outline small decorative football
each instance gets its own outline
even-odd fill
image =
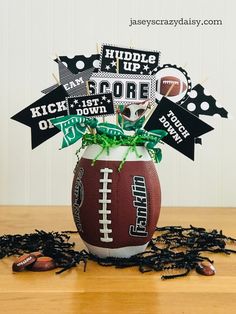
[[[164,96],[167,95],[170,97],[172,96],[176,96],[186,91],[187,89],[187,85],[183,81],[176,77],[172,76],[163,76],[165,77],[161,77],[157,82],[157,92],[162,95]]]
[[[130,151],[124,164],[120,172],[118,170],[119,166],[129,148],[128,146],[122,146],[115,148],[110,148],[108,155],[106,150],[100,154],[102,148],[98,145],[90,145],[85,151],[82,157],[78,162],[76,166],[72,188],[72,207],[74,220],[80,235],[88,249],[91,253],[100,257],[129,257],[133,255],[144,251],[152,237],[158,220],[161,202],[161,196],[159,180],[155,166],[148,153],[145,147],[137,147],[138,154],[142,156],[139,159],[133,150]],[[96,156],[99,156],[95,163],[92,162]]]

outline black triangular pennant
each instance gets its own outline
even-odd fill
[[[49,93],[27,107],[15,115],[10,118],[28,126],[31,128],[31,135],[32,149],[33,149],[59,132],[59,130],[51,124],[50,119],[56,117],[63,116],[67,114],[67,107],[65,99],[68,95],[65,90],[63,86],[61,85]]]
[[[171,101],[164,96],[147,122],[144,128],[148,131],[156,129],[163,129],[168,132],[167,136],[163,138],[163,141],[183,154],[193,160],[194,160],[194,156],[195,138],[196,138],[214,129],[213,128],[195,116]]]
[[[68,95],[72,96],[87,95],[87,88],[86,83],[90,78],[95,68],[91,68],[79,73],[75,74],[74,74],[68,69],[64,63],[58,60],[58,64],[60,81],[61,84],[65,89],[68,94]],[[42,90],[42,93],[47,93],[53,90],[54,90],[57,85],[54,85]]]

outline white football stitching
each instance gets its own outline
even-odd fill
[[[112,179],[108,179],[109,173],[113,173],[113,170],[108,168],[102,168],[104,169],[100,169],[100,173],[103,173],[103,178],[98,181],[103,184],[102,185],[102,189],[99,189],[99,193],[103,194],[102,195],[102,199],[99,199],[99,203],[102,204],[102,209],[98,211],[100,212],[98,213],[102,215],[102,219],[99,219],[99,222],[102,226],[101,230],[100,228],[99,230],[102,235],[102,237],[100,237],[100,241],[103,242],[113,242],[113,238],[108,236],[112,233],[112,229],[107,226],[111,224],[111,220],[109,220],[107,216],[111,214],[111,210],[109,210],[107,205],[112,203],[110,199],[108,199],[108,194],[111,193],[111,189],[108,189],[108,183],[112,183]]]
[[[167,80],[163,80],[163,84],[167,84],[170,85],[174,84],[175,85],[179,85],[179,82],[175,81]]]

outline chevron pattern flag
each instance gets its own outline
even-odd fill
[[[86,118],[80,116],[74,115],[71,115],[67,116],[51,119],[51,123],[63,132],[64,136],[61,149],[69,146],[73,144],[81,138],[85,132],[86,128],[85,124],[84,123],[86,119]]]

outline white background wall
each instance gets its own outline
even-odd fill
[[[79,145],[76,144],[67,149],[59,151],[62,137],[58,134],[32,151],[29,128],[9,118],[42,96],[40,90],[54,83],[51,73],[58,70],[51,58],[55,53],[59,55],[91,54],[96,52],[96,44],[109,43],[145,49],[161,51],[161,63],[170,63],[185,67],[192,79],[193,85],[205,81],[203,85],[222,103],[232,116],[236,117],[235,92],[236,53],[235,34],[236,24],[235,20],[236,2],[232,0],[223,1],[219,0],[174,0],[170,1],[162,0],[99,0],[84,1],[80,0],[0,0],[0,25],[1,37],[0,60],[1,64],[0,77],[0,103],[1,107],[0,122],[0,204],[70,204],[70,192],[74,166],[76,161],[75,152]],[[216,130],[203,136],[203,146],[196,146],[196,161],[193,162],[166,145],[163,148],[163,160],[158,168],[163,194],[163,206],[236,206],[235,188],[236,184],[235,157],[235,140],[236,130],[235,119],[222,119],[215,117],[202,118]],[[150,27],[143,26],[129,27],[130,18],[137,19],[171,19],[180,17],[202,19],[223,19],[223,26],[189,27],[154,26]]]

